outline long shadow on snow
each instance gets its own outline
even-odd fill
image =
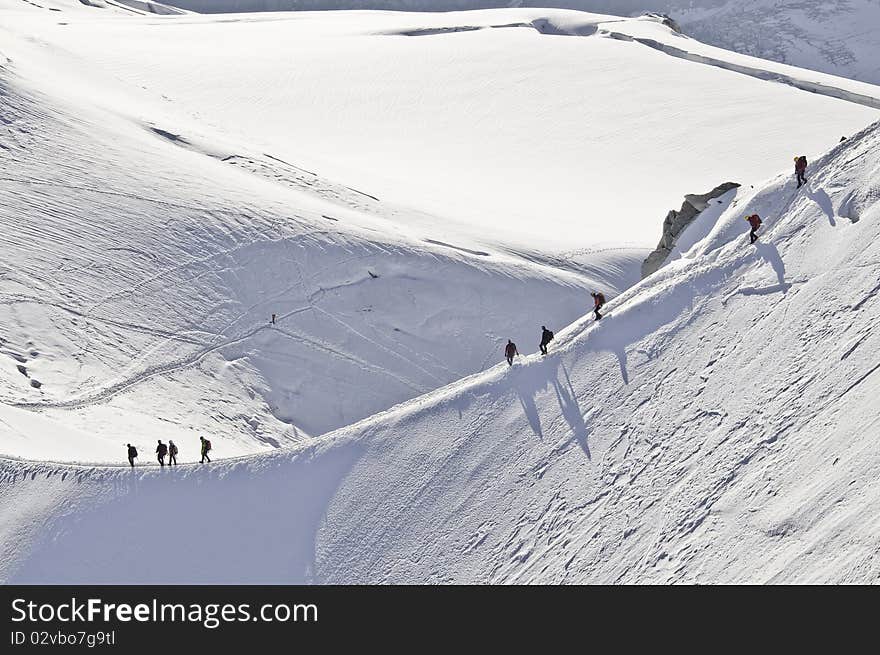
[[[584,414],[579,404],[567,370],[562,363],[561,368],[565,378],[565,387],[561,384],[555,375],[552,381],[562,413],[572,432],[572,440],[576,441],[589,459],[591,459],[591,454],[588,443],[586,425],[584,419]]]
[[[754,295],[770,295],[780,292],[784,294],[792,287],[792,283],[785,283],[781,284],[773,285],[765,287],[747,287],[739,289],[737,293],[741,295],[749,296]]]
[[[812,200],[817,203],[822,210],[826,215],[832,227],[836,226],[833,204],[826,191],[819,189],[812,191],[811,186],[806,186],[806,195]]]
[[[315,542],[331,500],[363,452],[356,443],[338,444],[317,454],[311,449],[238,462],[183,466],[178,469],[93,469],[81,476],[88,489],[77,483],[69,492],[39,538],[7,582],[11,583],[100,584],[188,584],[267,584],[320,582],[315,560]],[[43,472],[33,482],[28,475],[22,483],[39,485],[47,480]]]
[[[771,243],[765,243],[759,242],[755,244],[757,254],[770,264],[777,276],[780,289],[784,294],[791,285],[786,283],[785,278],[785,265],[776,246]]]
[[[622,380],[627,386],[630,380],[628,371],[627,348],[656,332],[665,325],[672,322],[684,312],[693,310],[693,293],[683,293],[681,289],[674,289],[679,293],[668,293],[661,303],[657,301],[636,306],[619,315],[615,313],[606,315],[601,321],[595,325],[587,337],[585,345],[590,350],[613,353],[617,359]]]
[[[538,394],[553,387],[560,410],[572,433],[571,439],[576,441],[587,456],[591,457],[587,439],[587,430],[582,411],[567,370],[558,355],[551,355],[538,362],[525,366],[515,367],[511,372],[513,377],[512,386],[517,393],[524,412],[534,433],[543,440],[544,435],[535,399]],[[560,379],[560,368],[564,379],[564,384]]]
[[[721,301],[725,305],[731,298],[737,295],[751,296],[754,295],[771,295],[775,293],[781,293],[786,294],[793,284],[785,281],[785,266],[776,246],[772,244],[757,242],[755,246],[757,254],[768,263],[770,264],[777,276],[778,284],[761,287],[744,287],[737,290]]]
[[[702,272],[699,278],[690,278],[662,291],[632,307],[623,309],[613,308],[600,322],[593,324],[586,335],[585,347],[591,350],[609,352],[616,356],[624,384],[630,384],[626,348],[656,333],[663,327],[675,321],[684,314],[690,315],[686,322],[693,320],[694,298],[710,296],[737,266],[733,264]],[[778,285],[764,289],[750,289],[752,293],[786,292],[792,286],[785,281],[785,265],[777,247],[773,244],[758,242],[755,246],[757,254],[773,268],[778,280]]]

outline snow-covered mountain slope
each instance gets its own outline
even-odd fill
[[[573,239],[568,252],[543,252],[500,238],[477,244],[439,218],[384,202],[283,159],[277,150],[235,139],[235,134],[182,112],[156,90],[139,88],[50,40],[58,15],[27,5],[4,14],[0,80],[4,119],[0,132],[0,219],[5,235],[0,247],[0,453],[36,459],[118,461],[131,440],[147,459],[157,438],[176,440],[184,460],[198,460],[197,435],[209,435],[220,457],[274,448],[343,426],[480,370],[498,359],[507,337],[533,348],[543,324],[561,327],[583,314],[591,287],[617,293],[636,281],[643,248],[597,248]],[[96,21],[92,8],[74,3],[64,17]],[[121,14],[100,20],[125,23],[136,18]],[[182,136],[180,126],[200,125]]]
[[[415,237],[406,235],[391,222],[363,216],[348,207],[272,183],[243,169],[169,144],[166,139],[82,102],[60,102],[23,86],[13,64],[3,70],[4,125],[0,214],[5,230],[0,286],[2,402],[37,411],[97,437],[90,442],[30,433],[8,417],[0,428],[2,452],[37,458],[115,460],[122,442],[134,439],[147,451],[157,437],[197,444],[196,433],[208,432],[225,456],[270,447],[345,425],[480,369],[497,358],[505,339],[536,340],[542,322],[568,323],[583,312],[590,286],[607,286],[618,291],[631,285],[642,250],[610,250],[584,255],[594,273],[511,258],[505,254],[459,247],[440,223]],[[188,460],[198,457],[193,447],[184,450]]]
[[[504,363],[297,449],[176,470],[89,467],[3,460],[0,511],[0,578],[8,582],[854,582],[880,580],[878,411],[880,335],[874,329],[880,313],[880,122],[853,136],[813,163],[803,190],[784,174],[741,196],[683,256],[613,300],[600,324],[586,318],[559,333],[548,356],[530,355],[509,368]],[[765,219],[760,240],[749,246],[743,216],[756,211]],[[159,528],[150,518],[156,507],[170,507]],[[167,555],[155,566],[155,552]]]
[[[659,233],[662,216],[686,194],[731,178],[746,183],[788,167],[792,152],[812,155],[878,117],[870,107],[676,57],[620,36],[624,31],[664,27],[569,11],[511,10],[450,14],[329,13],[250,16],[140,16],[56,0],[60,13],[10,0],[1,0],[3,122],[0,217],[8,235],[1,245],[0,310],[4,422],[0,429],[0,452],[36,459],[116,461],[131,440],[147,454],[158,437],[194,445],[198,434],[209,434],[220,457],[273,448],[338,428],[485,368],[498,358],[506,337],[532,351],[543,323],[555,330],[583,315],[591,287],[616,295],[638,280],[641,261]],[[192,445],[181,450],[185,460],[197,458]]]
[[[373,9],[417,11],[451,11],[500,7],[553,7],[628,16],[652,12],[661,12],[672,16],[687,34],[703,42],[740,53],[880,85],[880,0],[536,0],[175,0],[174,5],[202,12],[243,12],[288,10]]]
[[[635,42],[623,42],[595,34],[609,17],[568,11],[500,10],[443,14],[317,12],[256,15],[164,17],[124,20],[71,19],[62,24],[39,22],[39,37],[74,59],[79,67],[108,74],[137,95],[163,98],[158,106],[124,107],[135,118],[190,144],[206,143],[223,157],[240,154],[233,147],[242,144],[357,190],[390,203],[442,217],[469,239],[533,251],[568,252],[601,244],[654,246],[658,221],[688,193],[703,192],[728,179],[752,184],[789,165],[794,153],[817,154],[877,117],[876,110],[680,59]],[[37,29],[33,22],[15,25],[22,35]],[[229,141],[218,148],[217,131]],[[560,38],[559,33],[585,35],[581,38]],[[880,89],[865,85],[878,98]]]

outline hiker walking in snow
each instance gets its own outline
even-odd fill
[[[547,353],[547,345],[553,340],[554,336],[553,332],[549,330],[544,326],[542,326],[542,335],[540,345],[541,354],[546,355]]]
[[[272,313],[271,318],[271,324],[274,325],[276,324],[276,314],[274,313]]]
[[[795,166],[795,170],[797,181],[797,188],[799,188],[806,183],[805,173],[807,166],[807,158],[802,155],[794,158]]]
[[[516,345],[509,339],[505,349],[505,356],[507,360],[509,365],[512,366],[513,360],[515,356],[519,354]]]
[[[169,439],[168,450],[169,461],[168,462],[169,466],[178,464],[176,459],[178,452],[178,448],[171,439],[170,441]]]
[[[136,447],[130,444],[127,444],[127,454],[129,463],[132,468],[135,466],[134,459],[138,457],[138,453]]]
[[[168,450],[167,446],[160,441],[162,440],[158,440],[158,444],[156,450],[158,462],[159,462],[161,466],[165,465],[164,459],[167,454]]]
[[[602,317],[599,310],[603,307],[606,302],[604,294],[600,292],[591,292],[591,295],[594,301],[594,310],[595,318],[598,322]]]
[[[757,230],[761,227],[762,222],[758,214],[753,214],[744,218],[749,223],[751,227],[750,234],[750,243],[754,244],[757,239],[758,241]]]
[[[205,463],[206,459],[210,464],[210,458],[208,454],[211,449],[211,442],[207,439],[203,437],[200,437],[201,445],[201,463]]]

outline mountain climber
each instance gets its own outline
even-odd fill
[[[130,444],[127,444],[127,450],[128,460],[132,468],[135,466],[134,459],[138,457],[138,453],[136,447]]]
[[[761,226],[762,222],[758,214],[753,214],[744,218],[749,223],[751,227],[750,236],[750,243],[754,244],[758,237],[756,233],[760,226]]]
[[[168,451],[168,447],[159,440],[156,450],[158,462],[159,462],[161,466],[165,465],[164,459]]]
[[[514,357],[519,354],[516,345],[509,339],[505,349],[505,356],[507,360],[509,365],[512,365]]]
[[[795,166],[795,170],[797,181],[797,187],[800,188],[806,181],[805,174],[807,166],[807,158],[802,155],[794,158]]]
[[[168,449],[168,454],[169,458],[168,465],[177,465],[176,457],[178,453],[178,448],[171,439],[169,440]]]
[[[596,320],[600,320],[602,317],[599,310],[603,307],[606,302],[604,294],[600,292],[592,292],[591,295],[594,301],[594,312]]]
[[[554,336],[553,332],[549,330],[544,326],[542,326],[542,335],[540,345],[541,354],[546,355],[547,353],[547,345],[553,340]]]
[[[276,324],[276,314],[274,313],[272,313],[271,318],[271,324],[274,325]]]
[[[208,454],[211,449],[211,442],[207,439],[203,437],[200,437],[201,445],[201,463],[205,463],[206,459],[210,464],[210,458]]]

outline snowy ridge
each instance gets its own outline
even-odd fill
[[[1,578],[8,582],[343,582],[871,582],[880,577],[877,450],[880,336],[872,329],[880,315],[880,124],[873,124],[812,163],[806,188],[796,191],[788,174],[736,199],[705,236],[681,257],[615,299],[600,324],[586,317],[559,333],[546,359],[532,354],[509,369],[504,363],[296,449],[171,471],[3,461],[0,513]],[[742,217],[757,211],[765,220],[760,242],[750,247]],[[159,529],[147,518],[155,507],[176,506]],[[161,547],[175,554],[157,570],[150,555]]]

